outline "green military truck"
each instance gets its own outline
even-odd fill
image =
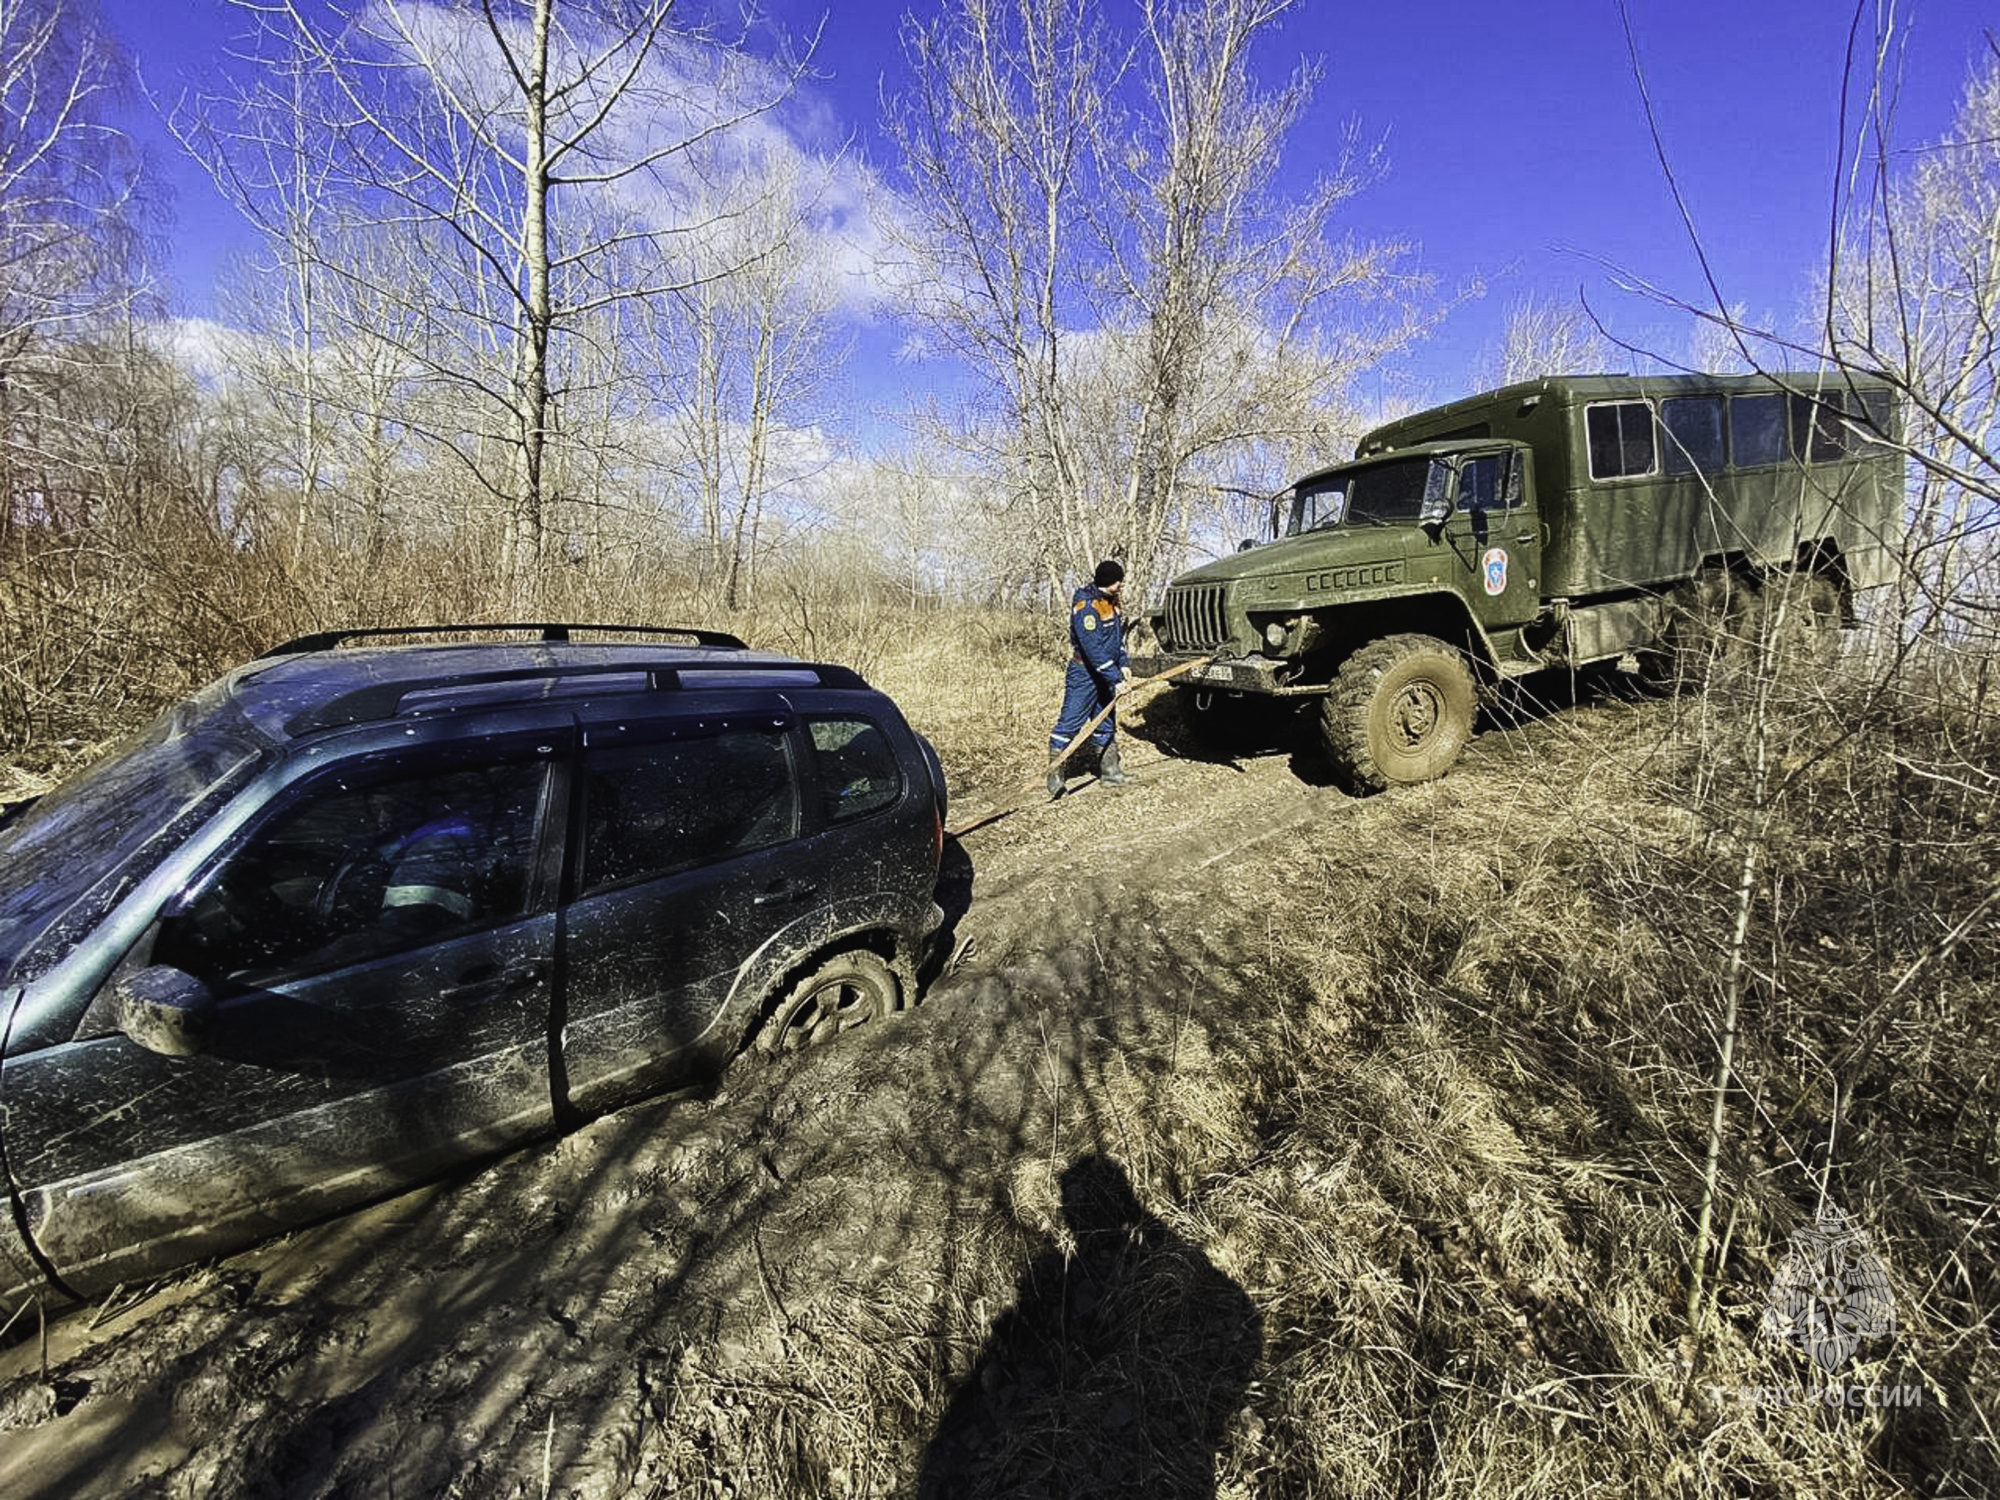
[[[1471,736],[1480,699],[1526,673],[1635,660],[1641,671],[1660,680],[1690,676],[1719,637],[1783,594],[1786,616],[1825,633],[1852,621],[1855,592],[1889,581],[1902,531],[1903,487],[1891,391],[1884,382],[1842,375],[1632,377],[1556,376],[1510,386],[1386,424],[1363,437],[1354,461],[1309,473],[1272,502],[1271,539],[1175,578],[1150,621],[1161,655],[1134,660],[1142,676],[1211,656],[1176,682],[1198,726],[1227,718],[1228,695],[1318,700],[1318,730],[1341,775],[1362,791],[1443,775]]]

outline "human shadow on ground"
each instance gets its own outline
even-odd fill
[[[1016,1301],[995,1323],[982,1355],[953,1399],[929,1445],[917,1487],[918,1500],[949,1500],[1000,1495],[1214,1497],[1215,1463],[1227,1422],[1242,1403],[1262,1346],[1261,1318],[1248,1295],[1193,1245],[1144,1209],[1119,1163],[1095,1153],[1072,1162],[1061,1178],[1061,1209],[1074,1238],[1074,1250],[1054,1247],[1033,1259],[1020,1280]]]

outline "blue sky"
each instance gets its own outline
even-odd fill
[[[1705,291],[1649,137],[1616,0],[1368,0],[1306,0],[1265,45],[1260,62],[1275,80],[1308,56],[1325,71],[1311,111],[1295,132],[1282,176],[1303,182],[1351,122],[1386,145],[1389,174],[1348,206],[1347,224],[1357,235],[1412,240],[1446,291],[1481,281],[1486,288],[1390,374],[1440,401],[1467,393],[1514,300],[1530,292],[1569,297],[1581,286],[1617,335],[1677,357],[1687,349],[1687,321],[1612,289],[1609,266],[1694,299]],[[1824,259],[1851,6],[1848,0],[1629,0],[1635,39],[1666,145],[1726,296],[1755,319],[1790,321],[1802,310],[1812,268]],[[879,122],[879,98],[904,86],[897,25],[908,4],[870,0],[768,0],[769,23],[796,36],[821,31],[809,101],[892,184],[898,167]],[[1966,76],[2000,18],[1990,0],[1903,0],[1899,138],[1914,146],[1947,126]],[[225,50],[241,19],[223,0],[100,0],[106,20],[136,58],[148,88],[165,99],[231,65]],[[178,312],[211,316],[218,267],[248,242],[232,215],[140,108],[131,128],[150,134],[179,206],[169,273]],[[881,325],[853,330],[855,404],[887,408],[938,375],[888,358],[897,332]]]

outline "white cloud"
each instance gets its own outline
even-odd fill
[[[261,342],[257,334],[208,318],[178,318],[152,325],[163,353],[189,372],[204,386],[225,387],[248,363]]]
[[[551,43],[551,75],[571,85],[563,95],[564,121],[582,143],[557,165],[573,181],[566,191],[591,203],[598,213],[652,233],[668,256],[729,255],[728,242],[794,223],[793,243],[811,279],[829,289],[835,309],[850,316],[871,317],[897,297],[885,280],[886,221],[899,212],[894,192],[840,143],[837,124],[824,100],[799,93],[785,67],[708,37],[664,32],[641,60],[632,44],[579,17],[560,16]],[[483,117],[517,148],[523,136],[509,119],[519,108],[512,73],[480,11],[421,0],[374,0],[357,25],[388,56],[424,66],[455,106]],[[526,19],[516,16],[501,23],[510,50],[527,46]],[[584,68],[609,54],[609,66]]]

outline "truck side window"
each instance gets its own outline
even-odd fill
[[[1507,454],[1491,454],[1468,460],[1460,466],[1458,509],[1469,512],[1492,511],[1508,508],[1518,502],[1518,485],[1512,482],[1511,465]]]
[[[1661,414],[1665,437],[1663,467],[1667,474],[1717,473],[1725,463],[1723,404],[1719,397],[1670,398],[1662,403]]]
[[[1871,443],[1891,441],[1893,437],[1894,403],[1887,393],[1876,391],[1862,394],[1859,422],[1863,432],[1850,435],[1850,445],[1857,453],[1865,455],[1869,452]]]
[[[1833,392],[1817,398],[1803,394],[1790,396],[1792,445],[1793,457],[1813,462],[1830,462],[1843,458],[1846,445],[1842,421],[1844,404],[1839,393]]]
[[[1651,474],[1655,468],[1655,445],[1652,412],[1647,401],[1604,403],[1586,409],[1586,434],[1592,478],[1600,479]]]
[[[1783,395],[1733,396],[1729,403],[1731,434],[1731,462],[1737,469],[1778,464],[1784,457],[1786,425]]]

